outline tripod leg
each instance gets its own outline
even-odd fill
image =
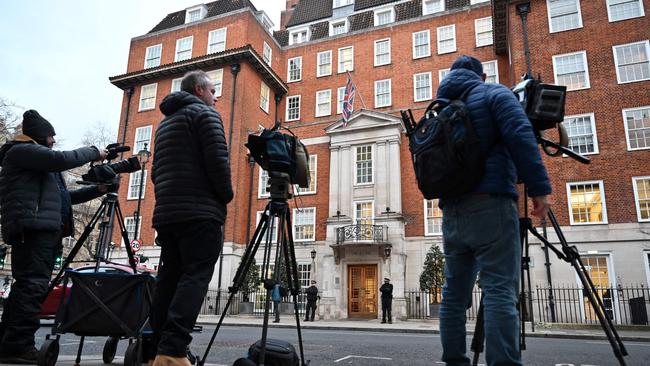
[[[134,258],[134,253],[131,247],[128,237],[128,233],[124,225],[124,221],[122,213],[118,201],[115,201],[115,208],[117,215],[118,219],[118,223],[123,239],[125,243],[125,248],[127,255],[129,259],[129,263],[135,274],[136,270],[136,264]]]
[[[472,364],[473,366],[477,366],[480,354],[484,351],[484,340],[485,336],[484,329],[484,316],[483,295],[481,295],[480,303],[478,311],[474,334],[472,340],[470,349],[474,352]]]

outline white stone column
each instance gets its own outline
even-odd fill
[[[329,211],[328,216],[332,217],[336,215],[337,210],[340,210],[340,204],[341,200],[340,195],[340,189],[341,181],[340,183],[341,176],[340,172],[341,166],[340,159],[341,155],[341,151],[340,147],[336,146],[337,147],[330,147],[330,165],[329,188]]]
[[[389,206],[393,212],[402,212],[401,187],[401,181],[402,177],[401,170],[400,147],[399,140],[389,140],[389,146],[390,160],[389,162],[390,166],[389,170],[391,173],[389,176],[388,192],[389,196]]]
[[[373,161],[375,172],[375,199],[374,216],[376,217],[377,213],[385,211],[386,206],[390,207],[388,194],[389,186],[389,176],[391,172],[389,170],[389,159],[390,159],[387,141],[378,141],[376,145],[377,146],[375,156],[373,157]]]
[[[350,217],[354,216],[351,209],[352,201],[352,189],[354,176],[353,172],[355,167],[353,165],[354,160],[352,156],[353,152],[350,145],[341,147],[341,154],[339,174],[340,174],[339,185],[339,190],[340,208],[341,214]]]

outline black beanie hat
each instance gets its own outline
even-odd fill
[[[23,119],[22,130],[24,134],[34,139],[42,139],[47,137],[56,135],[55,131],[52,125],[35,110],[27,110],[23,115]]]

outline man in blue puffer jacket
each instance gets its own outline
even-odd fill
[[[486,84],[481,62],[473,57],[461,56],[453,63],[450,73],[442,80],[437,94],[438,98],[457,99],[467,88],[473,88],[464,100],[470,111],[470,118],[481,141],[482,150],[486,153],[485,172],[481,181],[473,191],[458,198],[443,200],[443,238],[445,257],[445,281],[440,317],[441,340],[443,347],[442,360],[448,365],[470,365],[470,360],[466,355],[465,311],[478,273],[480,271],[485,317],[486,360],[488,365],[521,365],[518,336],[519,332],[518,314],[516,309],[521,257],[517,203],[518,196],[516,185],[518,177],[525,183],[533,205],[531,214],[540,217],[545,216],[549,206],[547,197],[551,192],[550,183],[538,149],[532,126],[517,99],[509,89],[499,84]]]

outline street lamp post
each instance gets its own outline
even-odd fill
[[[144,184],[144,177],[146,165],[150,157],[150,153],[147,149],[147,143],[144,143],[143,149],[138,152],[138,159],[140,163],[141,167],[140,184],[138,195],[137,208],[135,215],[135,228],[134,235],[133,239],[139,239],[139,230],[141,207],[141,203]]]

